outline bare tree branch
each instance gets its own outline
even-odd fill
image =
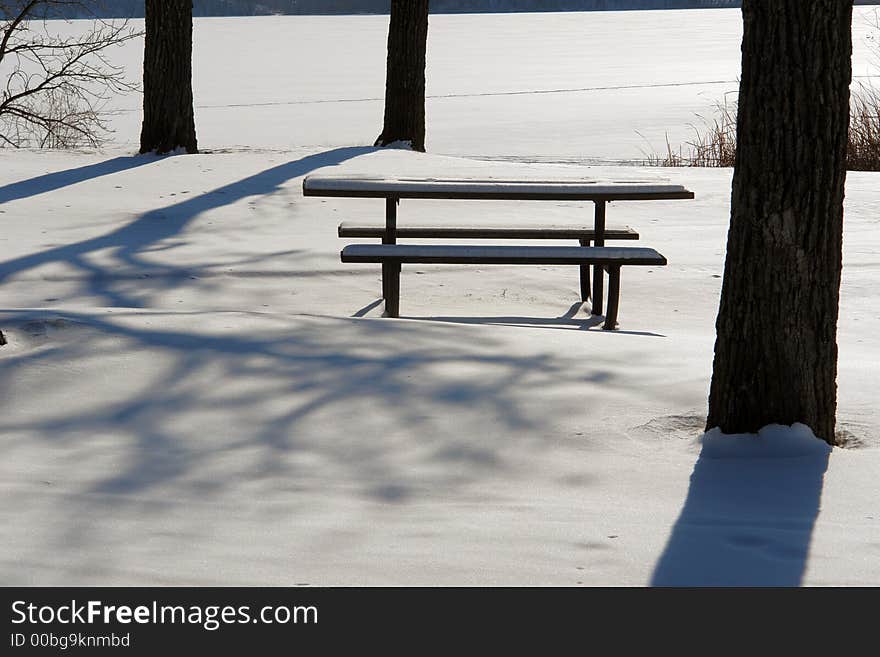
[[[96,3],[80,0],[0,0],[0,73],[6,77],[0,102],[0,146],[26,146],[68,148],[84,145],[97,146],[104,140],[107,130],[105,106],[113,94],[138,89],[137,84],[127,81],[123,68],[113,64],[108,57],[108,49],[140,36],[126,21],[109,21],[93,17],[84,31],[74,36],[60,36],[54,19],[73,8],[85,12]]]

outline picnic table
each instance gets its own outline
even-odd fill
[[[555,180],[462,179],[431,177],[388,177],[369,175],[339,175],[318,173],[306,177],[303,182],[304,197],[381,198],[385,200],[385,226],[360,226],[344,223],[339,226],[339,236],[364,237],[381,237],[382,245],[353,245],[343,250],[342,260],[352,262],[381,262],[383,269],[383,295],[386,301],[386,316],[398,316],[400,264],[404,262],[519,264],[580,264],[582,301],[591,300],[591,313],[601,315],[603,310],[604,272],[609,272],[609,316],[605,328],[613,328],[616,321],[619,267],[628,264],[666,264],[666,259],[651,248],[605,247],[606,239],[638,239],[638,233],[631,229],[610,229],[606,227],[606,206],[609,202],[692,199],[695,195],[683,186],[658,182]],[[478,226],[474,225],[407,227],[398,227],[398,205],[401,199],[556,201],[592,202],[594,206],[592,226]],[[446,246],[440,247],[397,245],[398,237],[501,239],[578,239],[580,247],[490,247]],[[592,291],[589,284],[589,266],[593,266]]]

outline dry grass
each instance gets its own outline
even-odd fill
[[[666,138],[666,154],[647,154],[646,162],[649,166],[668,167],[730,167],[734,165],[736,150],[736,103],[728,100],[728,94],[723,100],[715,105],[713,116],[709,118],[699,115],[700,124],[690,124],[694,134],[693,139],[675,149]]]
[[[867,171],[880,171],[880,90],[863,85],[858,89],[853,91],[851,102],[851,115],[847,154],[847,166],[848,170]]]
[[[733,167],[736,155],[736,137],[737,105],[726,99],[717,104],[712,118],[700,117],[701,125],[692,125],[695,138],[674,150],[667,137],[666,154],[652,154],[647,156],[646,162],[649,166],[668,167]],[[848,170],[880,171],[880,90],[863,84],[852,91],[850,126],[847,153],[847,166]]]

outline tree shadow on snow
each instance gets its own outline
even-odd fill
[[[257,313],[216,313],[210,326],[202,313],[31,311],[4,311],[4,325],[12,341],[1,351],[0,390],[11,390],[29,373],[52,367],[58,375],[46,376],[33,403],[43,410],[6,415],[0,422],[12,462],[53,453],[53,473],[78,472],[75,478],[62,477],[61,517],[40,544],[50,551],[64,549],[80,556],[69,567],[72,578],[92,565],[99,572],[121,567],[130,545],[150,540],[151,520],[189,507],[241,494],[260,501],[249,507],[267,523],[292,522],[308,495],[343,496],[363,504],[408,505],[438,494],[466,493],[471,487],[496,477],[530,473],[536,459],[545,454],[554,418],[570,415],[589,403],[590,391],[626,385],[612,374],[614,358],[600,355],[576,362],[551,351],[513,353],[492,333],[476,334],[462,342],[460,330],[446,325],[345,318],[267,317]],[[138,519],[136,529],[118,534],[106,529],[104,518],[122,513]],[[30,487],[9,492],[5,508],[33,507]],[[123,367],[127,374],[106,383],[96,373]],[[185,522],[178,531],[203,532],[198,523]],[[51,402],[60,396],[77,400],[67,407]],[[90,563],[99,542],[102,562]]]
[[[109,474],[93,492],[137,492],[172,483],[204,459],[211,460],[216,449],[266,449],[257,469],[252,463],[239,474],[246,479],[284,470],[289,475],[314,476],[313,467],[283,466],[277,457],[305,449],[324,453],[326,466],[344,465],[352,480],[399,480],[402,473],[382,472],[381,462],[393,468],[399,447],[388,440],[388,429],[399,428],[414,436],[433,418],[458,420],[463,412],[494,418],[499,435],[480,437],[487,450],[516,451],[512,431],[539,435],[547,413],[535,413],[530,405],[534,387],[549,391],[576,382],[615,385],[601,356],[574,369],[568,359],[547,353],[507,355],[494,337],[471,337],[467,344],[460,344],[460,333],[444,326],[369,320],[286,317],[272,328],[255,334],[230,326],[228,331],[204,331],[200,325],[201,313],[149,313],[149,322],[162,328],[127,319],[140,317],[133,313],[26,311],[4,311],[6,323],[17,342],[31,341],[40,348],[5,352],[0,387],[12,386],[18,376],[46,362],[73,362],[98,357],[105,360],[147,350],[167,363],[155,379],[138,381],[139,391],[108,402],[86,396],[76,412],[41,416],[22,424],[0,421],[0,431],[33,431],[50,443],[76,443],[84,437],[104,432],[135,435],[138,447],[129,467]],[[179,413],[213,408],[253,417],[239,437],[222,436],[206,444],[177,440],[171,427]],[[471,438],[443,433],[437,445],[440,460],[466,446],[476,455]],[[262,385],[247,391],[209,385],[216,380],[231,381],[249,379]],[[300,426],[325,413],[314,436],[306,438]],[[476,469],[505,460],[480,454],[475,460]],[[50,383],[63,389],[72,383],[58,378]],[[375,420],[377,434],[365,441]],[[464,475],[468,469],[460,466],[453,477]],[[111,338],[122,342],[98,348]],[[479,379],[472,376],[475,366],[482,370]],[[353,420],[361,433],[350,434]],[[584,398],[570,400],[579,408]],[[249,313],[226,313],[233,318]],[[430,448],[423,456],[432,459]]]
[[[815,453],[765,458],[740,458],[712,453],[704,446],[691,477],[686,501],[652,577],[652,586],[800,586],[805,572],[813,530],[820,508],[822,489],[831,449],[818,448]]]
[[[115,283],[133,272],[142,278],[149,278],[154,272],[162,280],[173,281],[177,278],[188,278],[200,274],[199,267],[159,265],[142,256],[159,248],[161,243],[182,233],[192,221],[204,213],[251,196],[267,195],[279,190],[284,183],[322,167],[334,165],[374,150],[366,147],[344,147],[312,155],[276,166],[240,180],[169,206],[147,212],[131,222],[104,235],[71,244],[51,248],[0,263],[0,283],[22,272],[53,263],[64,263],[85,275],[86,292],[103,299],[105,305],[135,308],[143,307],[143,302],[129,291],[121,289]],[[112,252],[112,264],[105,266],[91,262],[90,255],[105,250]]]
[[[25,180],[13,182],[0,187],[0,204],[16,200],[27,198],[79,183],[157,162],[160,158],[149,155],[138,155],[134,156],[122,156],[89,165],[49,173]]]

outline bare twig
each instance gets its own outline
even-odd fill
[[[0,103],[0,146],[68,148],[99,145],[108,133],[105,106],[113,94],[136,89],[136,85],[126,81],[124,70],[111,62],[107,55],[107,49],[140,36],[126,21],[109,21],[93,18],[83,32],[74,36],[60,36],[49,21],[72,9],[88,12],[90,3],[80,0],[0,0],[0,70],[5,76]]]

